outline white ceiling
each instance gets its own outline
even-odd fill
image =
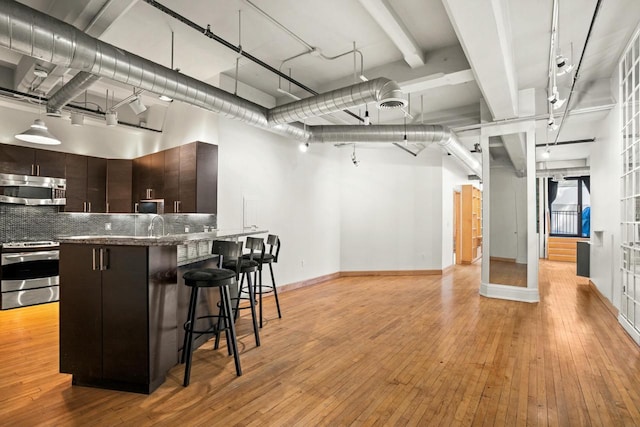
[[[352,50],[354,41],[364,57],[364,73],[370,78],[381,76],[403,82],[440,73],[446,74],[471,69],[480,80],[410,92],[412,122],[435,120],[456,127],[480,123],[480,98],[492,98],[482,90],[504,86],[504,73],[485,76],[492,66],[512,71],[516,89],[536,88],[537,114],[545,114],[552,10],[552,0],[473,0],[480,11],[476,16],[465,16],[453,11],[467,0],[251,0],[260,8],[308,44],[319,49],[329,57]],[[218,84],[220,74],[235,78],[236,53],[140,0],[21,0],[27,5],[84,29],[107,2],[110,9],[89,32],[106,42],[166,66],[171,63],[171,31],[175,34],[174,66],[183,73],[213,84]],[[302,83],[320,92],[354,83],[354,57],[350,54],[332,61],[306,54],[283,64],[284,59],[306,52],[305,46],[259,13],[244,0],[159,0],[162,4],[203,27],[211,25],[211,31],[235,45],[239,42],[238,13],[241,9],[241,42],[243,49],[276,68],[280,67]],[[611,94],[609,81],[623,48],[640,21],[640,1],[634,0],[603,0],[581,68],[571,109],[610,104],[617,94]],[[559,46],[564,54],[577,63],[584,47],[596,0],[559,0]],[[412,68],[405,62],[403,54],[368,11],[367,2],[387,4],[424,56],[425,65]],[[282,103],[290,101],[277,91],[279,77],[242,57],[237,78]],[[558,140],[578,139],[594,137],[598,127],[584,125],[604,114],[591,118],[587,115],[569,116]],[[115,90],[116,101],[131,94],[132,89],[102,80],[91,89],[95,97],[104,99],[105,89]],[[471,25],[476,35],[499,31],[501,46],[484,45],[477,40],[458,40]],[[0,47],[0,65],[18,74],[22,56]],[[589,143],[562,149],[564,157],[589,158]],[[472,57],[487,51],[487,58],[502,51],[505,64],[483,64]],[[380,123],[402,122],[401,112],[380,113]],[[570,75],[557,78],[561,96],[565,98],[572,81]],[[302,89],[292,87],[291,91],[300,96],[309,96]],[[144,100],[163,108],[152,96]],[[63,69],[66,82],[74,72]],[[498,24],[485,18],[496,15]],[[343,118],[355,124],[355,120],[343,114]],[[373,112],[372,118],[376,123],[379,115]],[[422,117],[421,97],[425,101]],[[288,83],[281,81],[282,87],[288,88]],[[496,10],[504,10],[502,18]],[[58,88],[52,84],[51,94]]]

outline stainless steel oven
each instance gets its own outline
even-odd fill
[[[3,244],[0,254],[0,288],[1,292],[0,309],[7,309],[56,301],[59,299],[59,244],[55,242],[14,242]]]

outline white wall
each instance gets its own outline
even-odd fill
[[[511,167],[498,166],[491,167],[490,216],[490,256],[502,258],[515,258],[517,263],[527,263],[527,198],[526,177],[518,178]],[[535,210],[531,210],[530,214],[535,214]]]
[[[453,202],[454,204],[453,194],[456,190],[461,192],[462,185],[471,184],[481,188],[479,181],[469,181],[467,172],[460,163],[451,156],[445,155],[442,160],[442,225],[442,269],[446,268],[454,263],[453,249],[453,225],[454,221]]]
[[[591,226],[590,279],[597,286],[598,290],[612,302],[616,307],[620,309],[621,289],[621,283],[619,267],[620,245],[620,187],[621,165],[620,157],[621,137],[619,127],[619,109],[616,107],[611,110],[600,126],[601,131],[592,144],[591,153]]]
[[[340,174],[336,148],[332,146],[314,145],[307,154],[300,152],[296,142],[242,123],[219,117],[219,161],[218,226],[222,228],[239,228],[243,226],[243,196],[255,199],[260,207],[257,224],[280,236],[282,243],[281,257],[276,272],[279,284],[288,284],[340,271],[340,197],[339,184]]]
[[[339,149],[342,179],[340,204],[341,212],[341,271],[399,270],[440,270],[442,266],[442,154],[437,151],[425,150],[416,158],[394,147],[380,148],[357,148],[357,157],[361,164],[355,168],[350,159],[351,147]]]

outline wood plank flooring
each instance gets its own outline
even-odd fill
[[[479,265],[457,266],[444,276],[347,277],[281,294],[283,319],[277,319],[273,299],[265,299],[266,324],[262,331],[262,347],[255,348],[248,316],[239,320],[243,377],[235,377],[233,361],[224,348],[214,352],[209,345],[196,351],[190,387],[182,388],[183,365],[172,369],[166,382],[151,396],[71,386],[71,376],[58,373],[58,304],[0,312],[0,424],[16,426],[57,425],[125,425],[288,426],[395,425],[436,426],[501,425],[602,426],[640,425],[640,350],[583,280],[575,277],[572,264],[542,261],[540,271],[541,303],[525,304],[479,297]]]

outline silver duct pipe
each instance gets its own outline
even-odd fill
[[[405,134],[408,141],[427,144],[436,143],[466,166],[470,170],[480,177],[482,176],[482,164],[472,156],[468,149],[463,146],[449,129],[441,125],[384,125],[356,126],[341,125],[339,126],[312,126],[312,134],[308,142],[313,143],[328,143],[333,144],[356,143],[402,143]]]
[[[548,169],[540,169],[536,170],[536,177],[540,178],[545,177],[552,178],[560,176],[564,178],[565,177],[569,177],[590,176],[590,167],[574,167],[570,168]]]
[[[100,77],[90,73],[81,71],[75,75],[72,79],[49,98],[46,107],[47,114],[60,116],[62,107],[63,107],[81,93],[88,88],[95,82],[100,79]]]
[[[378,78],[346,87],[279,106],[268,111],[268,123],[279,124],[288,123],[337,112],[371,102],[376,102],[380,108],[395,108],[404,107],[406,103],[401,90],[397,83],[385,78]]]
[[[267,113],[265,108],[195,79],[110,45],[88,35],[68,24],[14,1],[0,1],[0,46],[55,64],[87,72],[138,88],[198,106],[230,118],[241,120],[256,127],[272,130],[267,121]],[[296,129],[286,129],[288,135],[295,134],[302,138],[309,136]],[[273,130],[279,132],[282,128]]]

